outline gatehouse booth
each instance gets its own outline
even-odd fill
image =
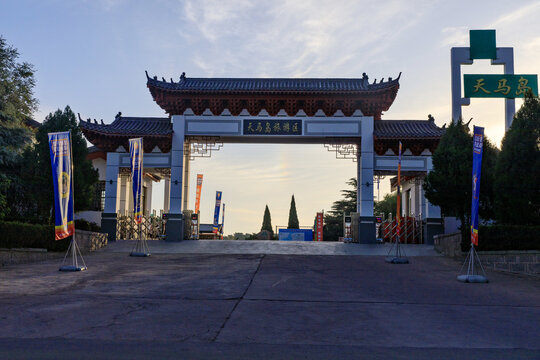
[[[339,157],[356,161],[358,184],[357,193],[358,231],[360,243],[375,243],[374,190],[374,176],[397,174],[399,141],[403,143],[402,176],[418,179],[410,190],[416,200],[417,215],[422,219],[425,243],[433,243],[433,235],[443,232],[440,209],[428,203],[423,195],[422,179],[432,168],[431,155],[437,146],[444,130],[436,126],[432,118],[425,120],[381,120],[382,113],[390,108],[398,92],[400,76],[371,82],[365,73],[362,78],[329,79],[301,78],[190,78],[183,74],[178,81],[153,78],[147,75],[147,85],[154,100],[169,116],[161,118],[123,117],[120,112],[111,124],[99,124],[80,120],[80,127],[88,140],[106,154],[106,163],[104,209],[101,215],[102,230],[108,233],[110,242],[116,240],[118,196],[128,184],[121,174],[130,166],[128,138],[143,137],[145,173],[161,176],[165,181],[164,209],[167,214],[166,232],[168,241],[180,241],[184,239],[183,218],[187,209],[189,189],[189,164],[194,157],[207,155],[227,143],[273,143],[322,144]]]

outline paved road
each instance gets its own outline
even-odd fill
[[[237,240],[200,240],[196,241],[169,242],[161,241],[148,241],[151,253],[160,254],[182,253],[187,254],[269,254],[292,255],[375,255],[386,256],[391,249],[392,245],[387,243],[383,244],[365,244],[330,242],[281,241]],[[424,245],[402,244],[401,247],[407,256],[440,256],[434,249],[432,245]],[[108,251],[117,252],[129,252],[133,247],[134,242],[123,240],[110,244]]]
[[[490,284],[463,284],[454,280],[461,264],[442,257],[413,257],[409,265],[387,265],[382,256],[359,256],[188,254],[155,254],[148,258],[132,258],[112,248],[85,257],[90,270],[80,273],[58,273],[56,261],[0,268],[0,359],[57,359],[77,357],[81,359],[163,359],[168,358],[253,359],[299,358],[312,359],[344,358],[461,359],[540,359],[540,280],[489,272]]]

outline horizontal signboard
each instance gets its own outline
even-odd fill
[[[531,90],[535,96],[538,96],[538,84],[537,75],[517,75],[503,74],[499,75],[489,74],[466,74],[464,77],[464,92],[466,98],[476,97],[491,98],[513,98],[524,97],[527,92]]]
[[[243,122],[243,134],[246,135],[302,135],[302,120],[272,120],[250,119],[244,119]]]

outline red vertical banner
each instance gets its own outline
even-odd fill
[[[197,174],[196,196],[195,207],[195,212],[196,214],[199,212],[200,204],[201,192],[203,179],[203,175],[201,174]]]
[[[322,212],[318,212],[316,218],[316,225],[317,241],[323,241],[323,214]]]

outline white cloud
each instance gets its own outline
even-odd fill
[[[446,48],[456,46],[468,46],[469,40],[469,26],[459,26],[457,27],[444,27],[441,31],[445,36],[441,42],[440,47]]]
[[[360,75],[367,63],[373,63],[383,57],[386,50],[395,46],[397,41],[407,29],[418,24],[432,6],[434,2],[420,1],[413,6],[403,1],[393,1],[382,3],[375,1],[343,1],[338,4],[320,0],[300,1],[285,0],[262,3],[243,1],[188,1],[184,3],[184,21],[181,26],[191,32],[186,37],[202,37],[207,44],[201,44],[195,49],[194,64],[202,71],[204,76],[235,76],[240,73],[244,76],[258,76],[265,75],[290,77],[345,76]]]
[[[531,17],[536,13],[540,11],[540,2],[534,2],[530,4],[517,9],[512,12],[503,15],[498,18],[490,24],[489,28],[495,29],[508,26],[514,24],[525,17]]]

